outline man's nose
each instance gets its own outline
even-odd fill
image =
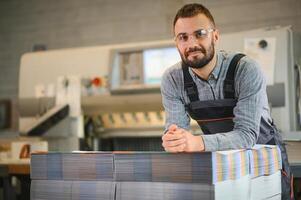
[[[198,39],[194,36],[196,35],[191,34],[188,36],[187,45],[192,45],[193,46],[198,44]]]
[[[193,35],[189,35],[188,38],[188,39],[186,43],[186,47],[191,48],[195,48],[193,47],[199,46],[199,42],[197,38]]]

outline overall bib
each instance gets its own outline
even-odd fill
[[[213,134],[232,131],[234,127],[234,123],[232,119],[234,118],[233,110],[236,105],[237,101],[235,97],[235,89],[234,80],[236,68],[239,61],[245,55],[241,54],[236,54],[233,58],[230,63],[223,86],[224,91],[224,99],[200,101],[199,99],[197,87],[190,74],[187,66],[182,65],[182,67],[184,78],[184,88],[190,101],[185,107],[191,118],[197,121],[204,134]],[[257,144],[263,144],[278,145],[281,151],[282,161],[282,199],[293,199],[292,178],[289,166],[286,150],[280,134],[273,122],[268,122],[261,116],[260,133],[258,137]]]

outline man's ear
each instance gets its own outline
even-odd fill
[[[214,32],[213,39],[214,37],[214,42],[216,45],[219,41],[220,37],[219,31],[217,28]]]

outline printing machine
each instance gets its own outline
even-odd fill
[[[113,150],[113,141],[102,143],[106,147],[100,147],[99,140],[103,138],[157,137],[162,134],[164,117],[159,88],[159,84],[145,85],[142,77],[129,77],[123,80],[122,87],[110,83],[112,70],[110,66],[118,60],[121,55],[126,54],[125,50],[142,53],[146,48],[164,48],[171,45],[172,41],[159,41],[153,42],[80,48],[29,53],[24,55],[21,60],[19,90],[20,117],[19,124],[21,134],[30,135],[34,132],[48,140],[50,150],[66,151],[84,149],[87,137],[92,138],[90,142],[90,149],[97,150],[106,149]],[[42,123],[41,118],[45,118],[42,130],[38,128],[37,124]],[[142,63],[136,63],[139,65],[132,72],[141,68]],[[52,116],[53,120],[49,120],[45,115]],[[66,108],[64,112],[59,108]],[[117,69],[120,66],[116,62]]]
[[[181,60],[172,40],[159,41],[65,49],[27,53],[22,56],[20,68],[19,87],[19,102],[20,114],[19,125],[21,134],[40,136],[46,139],[49,143],[49,149],[61,151],[80,150],[161,150],[161,138],[164,128],[164,112],[161,101],[160,88],[160,78],[165,68]],[[274,27],[234,33],[222,34],[218,48],[229,51],[246,53],[265,66],[263,71],[267,72],[268,88],[267,87],[272,116],[279,129],[286,135],[293,135],[300,138],[301,121],[299,116],[301,103],[300,96],[300,47],[293,44],[300,44],[300,37],[294,34],[290,27]],[[193,132],[198,134],[199,130],[195,122],[191,122]]]

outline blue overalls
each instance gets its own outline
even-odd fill
[[[230,63],[224,83],[223,90],[224,88],[224,99],[200,101],[199,99],[197,87],[190,74],[187,66],[182,65],[182,67],[184,78],[184,88],[190,101],[185,107],[191,118],[197,121],[204,134],[213,134],[232,131],[234,127],[233,117],[234,118],[233,110],[236,105],[237,101],[235,97],[235,91],[234,80],[236,68],[239,61],[245,54],[238,54],[233,57]],[[282,161],[282,199],[294,199],[292,187],[292,177],[289,166],[288,159],[285,147],[280,134],[273,122],[268,122],[261,116],[260,131],[256,144],[263,144],[278,145],[281,151]]]

